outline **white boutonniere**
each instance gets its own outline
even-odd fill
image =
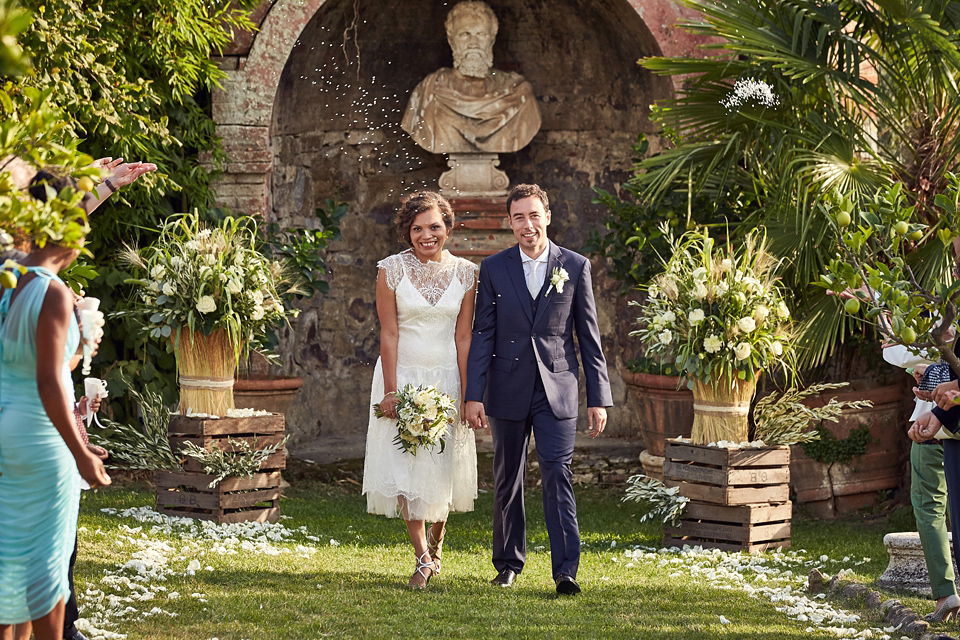
[[[550,280],[550,286],[546,292],[545,297],[555,288],[558,294],[563,293],[563,284],[569,280],[569,274],[563,267],[555,267],[552,272]]]

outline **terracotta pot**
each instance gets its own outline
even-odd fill
[[[253,377],[251,378],[239,378],[234,381],[233,395],[237,407],[269,411],[275,413],[286,413],[290,404],[304,382],[300,377],[285,377],[263,378]]]
[[[638,429],[649,454],[662,457],[664,453],[664,439],[682,436],[690,437],[693,421],[693,394],[680,377],[630,372],[626,370],[620,370],[621,377],[626,385],[636,393],[639,399],[641,425]]]
[[[848,438],[852,430],[868,424],[873,441],[867,445],[865,454],[855,458],[848,463],[820,463],[808,457],[800,444],[793,446],[790,466],[791,488],[795,491],[797,503],[803,503],[815,517],[830,518],[876,504],[880,501],[881,492],[897,488],[904,474],[904,460],[903,453],[906,443],[904,412],[904,387],[899,384],[831,394],[825,398],[812,400],[811,404],[818,402],[822,405],[833,395],[840,401],[871,400],[874,406],[870,408],[844,410],[838,423],[826,422],[825,426],[838,440]]]

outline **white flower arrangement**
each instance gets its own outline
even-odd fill
[[[125,313],[146,316],[145,329],[153,338],[164,339],[175,336],[182,326],[207,335],[223,328],[240,351],[260,343],[268,329],[296,313],[285,309],[280,297],[295,288],[281,264],[264,256],[258,249],[256,227],[251,218],[225,218],[218,226],[206,228],[194,213],[172,218],[164,225],[157,242],[141,250],[127,248],[122,254],[123,259],[145,275],[131,282],[139,286],[134,311]]]
[[[647,298],[642,307],[640,320],[641,328],[633,333],[644,341],[652,354],[669,354],[676,357],[676,365],[689,379],[707,382],[728,379],[754,379],[757,373],[772,367],[789,365],[792,361],[787,323],[790,315],[773,272],[778,262],[763,249],[762,237],[749,236],[737,252],[729,246],[720,251],[706,232],[692,231],[677,239],[669,238],[674,253],[663,263],[665,271],[646,288]]]
[[[397,435],[393,441],[403,451],[415,456],[419,447],[431,448],[438,443],[440,447],[439,452],[443,452],[445,445],[444,436],[449,425],[455,420],[457,413],[453,400],[449,395],[442,393],[433,385],[425,385],[415,386],[409,383],[394,394],[398,401],[396,408],[397,414]],[[377,418],[384,418],[379,403],[373,405],[374,413]]]

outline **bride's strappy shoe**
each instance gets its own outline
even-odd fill
[[[442,550],[445,533],[445,527],[442,532],[438,540],[434,535],[432,526],[429,530],[429,538],[427,550],[436,565],[436,573],[440,573],[442,566]]]
[[[418,558],[415,571],[407,585],[411,589],[425,589],[427,586],[431,577],[436,573],[438,573],[439,569],[436,562],[432,559],[428,562],[424,562],[424,558],[430,558],[430,552],[426,551]],[[424,581],[421,585],[414,581],[418,573]],[[430,572],[425,574],[425,570]]]

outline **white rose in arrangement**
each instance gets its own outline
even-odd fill
[[[783,351],[783,345],[778,341],[773,341],[770,345],[770,350],[773,355],[778,357],[782,355]]]
[[[717,353],[723,346],[723,341],[716,335],[711,335],[704,339],[704,350],[708,353]]]
[[[718,295],[722,296],[726,294],[729,290],[729,285],[723,281],[719,281],[715,286],[715,290]]]
[[[260,320],[265,316],[265,311],[262,306],[256,305],[253,310],[251,314],[251,318],[256,321]]]
[[[258,288],[249,292],[250,299],[254,302],[255,305],[262,305],[264,298],[263,293]]]
[[[165,282],[162,287],[162,291],[165,296],[171,297],[176,294],[176,287],[173,283],[169,282]]]
[[[151,278],[158,280],[162,279],[165,274],[165,266],[161,264],[157,264],[151,269],[150,274]]]
[[[201,313],[206,314],[215,311],[217,307],[215,301],[212,296],[207,295],[200,298],[196,305],[197,310]]]
[[[672,311],[668,310],[661,315],[662,319],[664,323],[669,324],[676,322],[676,314]]]
[[[688,321],[691,326],[696,326],[700,323],[705,319],[705,315],[703,309],[695,309],[690,311],[688,315]]]
[[[740,319],[737,324],[738,329],[745,333],[750,333],[756,329],[756,323],[752,317],[747,316]]]
[[[708,290],[706,284],[702,282],[697,282],[694,287],[692,293],[693,297],[697,300],[703,300],[708,294]]]
[[[777,316],[783,319],[786,319],[790,317],[790,312],[786,304],[782,301],[780,301],[777,307]]]
[[[662,344],[669,344],[672,340],[673,336],[671,331],[668,328],[658,334],[658,338]]]
[[[659,295],[660,291],[657,285],[654,284],[649,286],[648,291],[648,297],[651,299],[656,299]]]
[[[745,360],[750,356],[751,352],[751,348],[750,344],[745,342],[741,342],[734,347],[734,354],[738,360]]]
[[[155,293],[159,293],[161,290],[159,283],[155,281],[149,281],[148,283],[148,287],[151,292]]]
[[[754,320],[759,324],[765,321],[769,315],[770,311],[765,305],[761,304],[754,309],[753,316]]]
[[[228,292],[234,295],[240,294],[242,290],[242,286],[239,280],[235,278],[230,278],[227,283],[226,288]]]
[[[720,261],[720,269],[724,272],[728,273],[732,270],[733,266],[732,259],[726,258]]]

